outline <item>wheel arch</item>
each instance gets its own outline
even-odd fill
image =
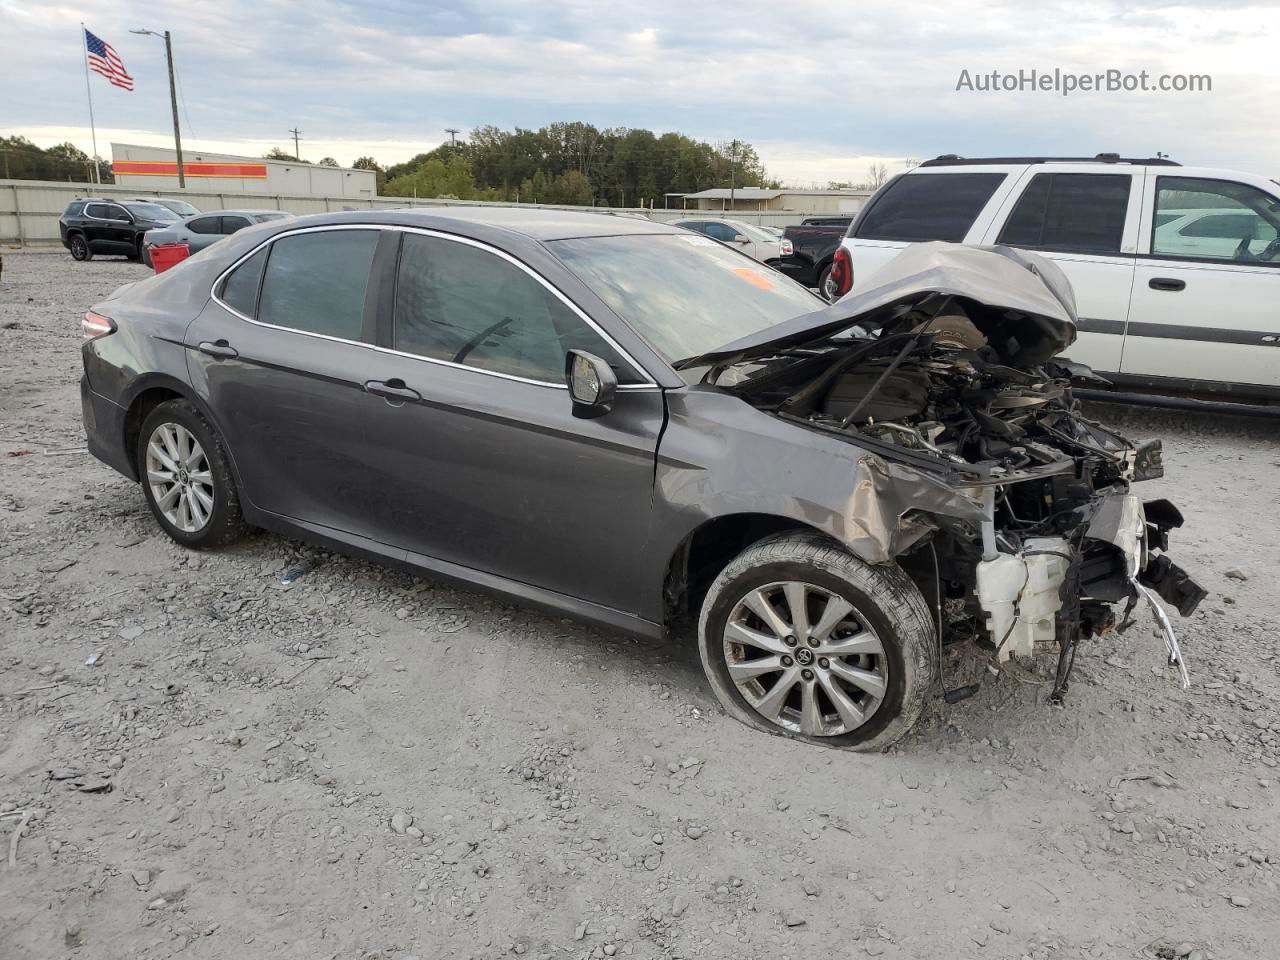
[[[770,536],[787,531],[813,533],[839,543],[830,533],[815,526],[785,515],[763,512],[727,513],[706,519],[682,538],[670,555],[664,570],[663,595],[667,627],[687,617],[696,617],[711,583],[732,560],[751,545]]]
[[[147,416],[160,404],[173,399],[179,399],[191,402],[211,424],[221,438],[237,487],[241,489],[241,481],[234,455],[227,444],[226,435],[212,411],[187,383],[167,374],[153,374],[139,379],[130,391],[127,399],[125,416],[123,420],[124,444],[130,466],[134,473],[133,479],[139,479],[136,473],[141,427]]]

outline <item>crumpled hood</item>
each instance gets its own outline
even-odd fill
[[[969,246],[940,242],[910,245],[875,274],[871,284],[821,310],[796,317],[712,351],[676,364],[677,368],[740,362],[819,340],[855,326],[869,333],[887,326],[912,307],[935,295],[952,295],[985,308],[972,311],[973,321],[1007,362],[1043,362],[1075,342],[1077,311],[1071,285],[1057,264],[1032,253],[1004,246]]]

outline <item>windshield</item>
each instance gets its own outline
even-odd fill
[[[180,219],[178,215],[164,206],[153,203],[132,202],[123,204],[136,218],[151,221],[172,222]]]
[[[652,345],[670,363],[708,352],[787,320],[822,308],[825,302],[783,275],[707,237],[698,235],[636,235],[555,240],[548,244],[573,273]]]

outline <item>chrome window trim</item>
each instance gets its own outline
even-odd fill
[[[247,260],[279,239],[309,233],[343,230],[372,230],[419,234],[469,245],[502,258],[533,278],[566,306],[619,354],[646,382],[639,384],[619,384],[618,390],[660,390],[645,368],[571,300],[537,272],[507,252],[480,241],[432,229],[390,224],[330,224],[293,229],[275,234],[244,253],[216,277],[210,289],[210,299],[239,319],[262,327],[369,349],[373,351],[522,383],[568,391],[568,384],[538,380],[420,355],[381,346],[264,322],[244,315],[223,300],[217,293],[227,276]]]
[[[86,201],[81,215],[88,219],[93,219],[100,222],[115,223],[128,223],[132,224],[137,222],[133,217],[132,213],[119,202],[111,201]],[[105,207],[116,206],[130,216],[129,220],[122,221],[109,218],[96,216],[88,213],[88,208],[92,205],[97,205]]]

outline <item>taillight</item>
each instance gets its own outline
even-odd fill
[[[842,246],[837,249],[834,256],[829,280],[833,299],[841,297],[848,293],[851,289],[853,284],[853,268],[850,255],[847,249]]]
[[[115,322],[109,318],[89,310],[84,315],[82,322],[82,334],[87,339],[93,339],[113,333],[118,329]]]
[[[792,241],[788,239],[782,239],[780,242],[780,256],[791,256],[794,252],[794,247]]]

